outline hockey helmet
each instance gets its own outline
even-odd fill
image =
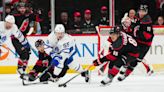
[[[7,15],[5,19],[5,21],[10,23],[15,24],[15,19],[13,15]]]
[[[42,39],[38,39],[35,43],[35,46],[36,48],[45,44],[45,43]]]
[[[65,28],[63,24],[56,24],[55,29],[54,28],[55,33],[58,32],[64,32],[65,34]]]
[[[122,31],[122,26],[116,26],[112,28],[109,32],[109,34],[111,34],[116,33],[116,34],[120,33],[121,29]]]
[[[140,6],[139,10],[143,10],[148,13],[148,6],[146,5],[140,5]]]

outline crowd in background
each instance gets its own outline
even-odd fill
[[[69,9],[64,11],[61,11],[57,20],[56,23],[60,23],[64,25],[67,31],[66,31],[67,33],[76,34],[95,33],[96,33],[96,31],[95,26],[104,25],[109,25],[109,11],[108,6],[104,5],[102,5],[97,11],[93,13],[92,10],[94,9],[86,8],[85,10],[81,11],[73,11],[73,13],[68,13],[69,11]],[[51,11],[46,11],[42,8],[36,8],[34,2],[31,2],[34,0],[13,0],[12,2],[8,3],[6,3],[5,9],[5,13],[6,15],[11,14],[18,18],[16,20],[18,26],[21,27],[21,23],[19,23],[19,18],[20,20],[22,19],[18,17],[21,15],[28,16],[30,24],[29,22],[30,27],[27,29],[29,30],[31,26],[32,27],[34,28],[33,34],[47,34],[51,32]],[[159,14],[155,21],[153,22],[155,26],[156,25],[164,26],[164,21],[163,10],[164,4],[162,7],[160,3],[159,11]],[[135,9],[131,9],[125,12],[129,12],[129,16],[133,21],[134,16],[137,15],[137,10]],[[164,0],[157,0],[157,1],[161,1],[162,4],[164,2]],[[95,18],[95,14],[100,16]],[[47,15],[47,17],[44,16],[46,15],[42,13],[46,13]],[[25,31],[24,33],[27,34],[29,33]],[[2,15],[2,10],[0,13]],[[155,3],[158,4],[159,4],[158,2]],[[116,14],[117,16],[117,12],[115,12]],[[121,22],[116,23],[117,24]],[[151,8],[150,5],[149,7]],[[2,16],[0,17],[2,18]],[[23,30],[23,27],[22,28]]]

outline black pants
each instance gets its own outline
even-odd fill
[[[29,75],[30,76],[29,79],[30,81],[34,81],[37,75],[35,75],[41,73],[46,69],[48,68],[44,66],[41,66],[35,65],[32,70],[36,71],[34,72],[30,72]],[[52,66],[47,72],[40,77],[40,80],[41,82],[46,81],[52,76],[53,76],[53,73],[54,69]]]
[[[16,51],[20,57],[21,60],[29,60],[30,54],[30,49],[28,49],[22,50],[22,46],[23,47],[21,43],[20,43],[18,39],[14,38],[12,38],[12,43]]]
[[[141,61],[139,61],[140,63],[142,60],[143,59],[149,50],[150,48],[150,46],[145,45],[141,44],[137,45],[139,46],[139,58]]]

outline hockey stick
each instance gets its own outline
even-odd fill
[[[101,49],[101,45],[99,41],[98,44],[99,45],[98,48],[99,52],[98,50],[98,59],[102,58],[100,57],[103,56],[104,56],[105,47],[107,46],[103,45]],[[104,75],[104,73],[106,69],[106,66],[110,63],[106,62],[106,64],[103,64],[105,65],[98,70],[98,75]],[[99,26],[97,26],[95,27],[98,34],[98,38],[100,42],[100,40],[102,35],[99,30],[100,30]],[[99,61],[98,63],[100,63]],[[104,28],[105,28],[105,27],[104,26]],[[106,33],[106,35],[107,35],[107,34]]]
[[[87,67],[83,72],[79,73],[71,78],[65,82],[61,84],[58,85],[58,87],[67,87],[67,84],[77,77],[77,76],[82,75],[80,74],[88,70],[95,65],[91,65]],[[104,63],[99,66],[100,68],[106,64]],[[97,69],[94,71],[99,70],[99,68]]]
[[[40,78],[46,73],[48,72],[48,70],[53,66],[51,65],[49,66],[39,75],[34,79],[36,80]],[[22,82],[23,86],[29,85],[31,84],[26,84],[24,79],[22,79]],[[37,83],[31,83],[34,84],[39,84]]]
[[[32,51],[35,55],[35,56],[39,57],[38,52],[29,44],[30,47]]]
[[[22,82],[23,86],[28,86],[33,85],[44,84],[48,84],[48,82],[47,81],[41,82],[37,82],[25,83],[23,80]]]
[[[18,54],[10,49],[10,48],[5,46],[5,48],[6,48],[16,56],[16,58],[19,58]],[[0,46],[4,47],[4,45],[0,45]]]

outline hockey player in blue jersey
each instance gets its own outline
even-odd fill
[[[85,77],[85,81],[88,82],[89,80],[88,71],[84,71],[84,70],[78,61],[74,61],[73,58],[74,60],[74,56],[76,53],[76,48],[75,39],[70,35],[66,33],[65,34],[65,29],[63,25],[61,24],[57,24],[54,30],[55,31],[52,31],[49,35],[47,40],[47,44],[52,48],[52,50],[50,54],[52,58],[52,65],[54,65],[55,66],[54,75],[58,76],[60,73],[61,75],[61,73],[65,66],[66,67],[67,67],[76,71],[80,73],[81,73],[82,76]],[[62,77],[66,74],[64,74],[60,77]],[[59,76],[58,79],[60,78]]]

